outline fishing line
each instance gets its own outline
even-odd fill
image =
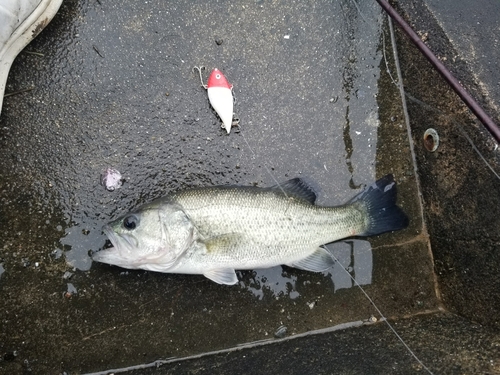
[[[281,185],[278,181],[274,176],[270,170],[267,166],[265,162],[262,163],[262,164],[268,173],[282,192],[285,196],[285,197],[289,198],[289,197],[285,191],[281,186]],[[256,154],[255,153],[251,147],[244,134],[240,129],[240,134],[241,134],[245,142],[252,154],[254,158],[256,158]]]
[[[433,375],[432,371],[422,362],[406,343],[402,337],[397,332],[371,298],[344,266],[342,266],[343,270],[347,273],[354,283],[361,291],[385,322],[389,328],[406,349],[413,357],[428,373]],[[398,85],[391,74],[389,67],[385,49],[385,36],[382,31],[383,52],[383,56],[387,71],[392,81],[397,87],[401,88],[403,85]],[[367,20],[356,1],[352,0],[352,2],[355,6],[363,21],[368,24]],[[391,19],[388,17],[391,35],[391,41],[395,47],[394,34]],[[329,251],[336,262],[342,265],[338,259],[333,253]],[[412,155],[414,163],[416,159],[414,153],[413,147],[411,147]],[[404,106],[405,114],[407,113],[406,108]],[[411,134],[408,135],[411,142]],[[396,58],[396,64],[398,64],[397,57]],[[397,69],[398,73],[401,70]],[[404,101],[403,104],[405,106]]]
[[[275,183],[286,197],[289,198],[288,196],[277,179],[276,179],[267,166],[265,162],[262,163],[267,172],[274,181]],[[203,70],[207,69],[203,66],[199,66],[201,67],[194,66],[196,67],[193,67],[193,72],[196,71],[198,72],[200,78],[201,86],[206,90],[208,89],[208,85],[203,84],[202,70]],[[256,157],[256,155],[245,136],[243,132],[240,129],[240,134],[241,134],[247,146],[251,152],[253,156],[254,160]],[[234,103],[236,100],[233,88],[231,88]],[[237,121],[237,125],[239,126],[239,118]]]
[[[432,371],[422,362],[406,343],[403,339],[397,332],[394,327],[390,324],[388,320],[374,302],[357,281],[346,268],[345,266],[341,264],[337,257],[323,245],[323,248],[328,251],[337,263],[341,265],[343,270],[347,273],[354,283],[361,291],[367,299],[375,309],[382,319],[387,325],[398,339],[403,345],[406,349],[414,358],[428,373],[433,375]]]
[[[336,256],[324,246],[323,246],[332,256],[335,261],[342,266],[342,269],[347,273],[354,283],[362,292],[367,299],[397,338],[403,345],[406,349],[414,358],[429,374],[433,375],[432,371],[422,362],[406,343],[403,339],[389,322],[382,312],[371,298],[357,281],[340,262]],[[284,194],[286,195],[285,191],[281,187],[281,186],[267,166],[263,163],[266,170],[271,177],[277,184]],[[251,147],[243,133],[239,131],[252,154],[255,158],[257,156]]]
[[[368,22],[360,8],[358,4],[355,0],[351,0],[354,4],[358,12],[365,23],[369,23]]]
[[[361,291],[380,316],[385,322],[389,328],[406,349],[412,356],[429,374],[433,375],[433,373],[417,356],[395,329],[389,322],[382,312],[371,298],[362,287],[348,271],[344,266],[342,266],[343,270],[347,273],[354,283]],[[275,182],[286,197],[286,192],[282,189],[280,184],[269,169],[265,163],[262,163],[267,172]],[[393,83],[397,85],[392,76],[390,72],[385,53],[385,39],[383,35],[383,44],[384,42],[383,54],[387,69]],[[247,146],[255,159],[256,155],[245,136],[243,132],[240,132]],[[352,0],[364,21],[367,22],[358,5],[355,0]],[[329,252],[332,256],[335,261],[341,265],[342,265],[338,259],[332,252]],[[391,27],[392,25],[390,18],[388,18]],[[392,33],[392,26],[391,28],[391,35]]]
[[[386,66],[386,71],[388,74],[392,82],[395,86],[399,88],[399,83],[396,82],[391,73],[391,72],[386,54],[385,34],[382,31],[382,38],[383,50],[382,48],[383,54],[384,62]],[[389,25],[391,33],[392,33],[393,29],[392,30],[391,25]],[[390,19],[388,19],[389,24],[390,23]]]

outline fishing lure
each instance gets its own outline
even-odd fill
[[[202,87],[206,89],[210,103],[219,116],[222,121],[223,125],[229,135],[233,121],[233,99],[232,90],[233,86],[229,84],[226,78],[221,71],[216,68],[210,74],[207,85],[203,84],[203,81],[201,71],[205,67],[194,67],[199,73]]]

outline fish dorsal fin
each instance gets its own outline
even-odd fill
[[[327,270],[334,265],[335,261],[328,251],[322,248],[318,248],[317,250],[305,258],[287,265],[291,267],[313,272],[322,272]]]
[[[238,281],[236,274],[234,269],[230,268],[221,268],[219,269],[214,269],[204,272],[204,276],[213,281],[219,284],[230,285],[235,285]]]
[[[316,194],[309,185],[300,178],[295,178],[274,186],[270,189],[281,192],[285,192],[285,194],[305,200],[312,204],[314,204],[316,200]]]

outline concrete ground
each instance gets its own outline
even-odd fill
[[[500,308],[500,280],[497,275],[500,264],[498,250],[500,241],[498,230],[500,223],[500,153],[497,143],[470,112],[436,74],[422,75],[422,71],[431,67],[408,48],[401,37],[400,63],[405,67],[405,88],[424,203],[426,207],[425,214],[442,301],[449,310],[498,330],[500,323],[497,312]],[[499,22],[495,14],[500,11],[500,3],[493,1],[480,1],[473,4],[449,2],[417,1],[399,3],[400,10],[410,21],[415,30],[424,36],[428,45],[491,116],[496,123],[500,125],[500,105],[498,58]],[[428,127],[434,127],[440,135],[441,145],[435,153],[426,152],[422,142],[423,134]]]
[[[491,139],[398,30],[392,35],[387,18],[375,2],[212,1],[194,6],[191,2],[127,1],[120,4],[86,1],[66,1],[52,23],[15,59],[6,92],[24,92],[5,98],[0,121],[1,254],[0,259],[0,373],[228,373],[256,371],[263,373],[500,373],[498,328],[497,257],[498,181],[467,140],[467,136],[497,172],[499,155]],[[399,186],[400,204],[412,219],[409,229],[371,239],[356,239],[331,247],[340,264],[329,272],[314,274],[283,267],[239,273],[240,284],[226,288],[199,276],[130,271],[92,262],[88,254],[106,245],[101,226],[121,214],[171,190],[191,186],[230,184],[268,186],[300,175],[318,191],[318,205],[340,205],[374,179],[393,172]],[[494,51],[481,41],[480,19],[494,27],[496,18],[483,15],[495,2],[488,1],[474,17],[465,4],[448,8],[430,1],[398,1],[398,9],[450,64],[453,70],[498,120]],[[234,86],[235,110],[242,126],[226,136],[192,67],[201,65],[220,68]],[[100,173],[108,167],[119,169],[124,178],[124,186],[110,193],[99,183]],[[422,146],[421,135],[430,124],[441,134],[441,148],[431,155]],[[394,52],[396,46],[406,95],[401,96]],[[453,20],[458,16],[471,37],[458,36]],[[401,336],[406,348],[382,319],[381,312]],[[468,41],[478,49],[474,55],[462,52]],[[378,311],[345,271],[361,284]],[[491,40],[498,42],[498,30],[489,26]],[[274,336],[285,325],[284,342]],[[410,125],[415,157],[407,134]],[[408,104],[409,124],[405,115],[404,100]]]

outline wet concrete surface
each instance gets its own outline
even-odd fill
[[[229,352],[217,353],[205,357],[166,361],[159,368],[153,364],[129,371],[129,375],[194,374],[233,374],[241,372],[248,373],[259,369],[259,374],[274,374],[278,373],[297,374],[417,374],[428,373],[453,375],[466,374],[497,374],[500,370],[498,342],[500,338],[498,333],[493,334],[486,328],[455,315],[440,314],[420,315],[407,319],[391,322],[422,363],[413,360],[408,352],[401,350],[402,345],[383,322],[326,333],[319,333],[286,341],[281,341],[271,345],[256,345],[251,348],[241,348]]]
[[[453,48],[453,54],[444,56],[452,67],[460,60],[464,61],[469,70],[468,77],[459,73],[459,77],[466,80],[468,90],[476,93],[477,100],[485,102],[492,109],[488,112],[498,123],[500,119],[500,20],[498,16],[500,12],[500,2],[493,0],[482,0],[471,3],[467,2],[444,0],[428,0],[424,3],[431,15],[430,19],[436,22]]]
[[[500,266],[499,248],[500,240],[498,229],[500,225],[500,151],[496,142],[426,61],[401,37],[398,41],[401,47],[400,60],[404,74],[408,106],[423,197],[426,206],[425,217],[430,237],[442,299],[447,308],[471,320],[491,327],[497,331],[500,326],[498,314],[500,302],[498,270]],[[495,61],[496,50],[492,41],[500,37],[496,16],[493,20],[484,12],[498,8],[498,2],[481,1],[468,6],[464,3],[444,14],[433,1],[427,2],[400,2],[401,12],[411,19],[415,29],[428,33],[427,44],[446,64],[462,83],[485,108],[499,124],[500,117],[498,107],[500,96],[494,86],[500,81],[499,72],[489,68]],[[422,142],[423,134],[428,127],[436,128],[440,138],[440,145],[434,153],[427,152]],[[460,35],[454,26],[449,25],[449,17],[458,12],[462,15],[455,18],[464,22]],[[489,29],[476,44],[477,30]],[[470,43],[474,44],[474,49],[466,47]],[[421,71],[429,71],[423,76]],[[483,68],[477,69],[479,63]]]
[[[1,227],[0,310],[0,369],[9,373],[84,373],[147,363],[160,358],[188,356],[270,338],[285,324],[288,336],[381,316],[346,274],[346,267],[387,317],[405,317],[439,309],[427,236],[422,230],[421,209],[399,91],[393,80],[396,74],[386,19],[376,4],[296,2],[240,2],[218,1],[194,5],[190,2],[159,2],[112,4],[102,2],[66,1],[51,25],[15,60],[6,91],[33,89],[5,99],[0,120]],[[200,276],[174,275],[128,270],[92,263],[88,253],[106,245],[101,226],[123,213],[173,189],[194,186],[229,184],[269,186],[296,176],[304,177],[318,192],[320,205],[342,204],[366,184],[387,173],[394,173],[399,184],[400,204],[413,220],[408,230],[368,240],[346,241],[331,249],[343,265],[321,275],[283,267],[239,273],[240,284],[232,287],[220,286]],[[201,65],[220,68],[234,87],[236,113],[242,126],[226,136],[192,67]],[[101,171],[111,167],[121,171],[124,185],[111,193],[100,184]],[[403,346],[399,355],[408,356]]]

